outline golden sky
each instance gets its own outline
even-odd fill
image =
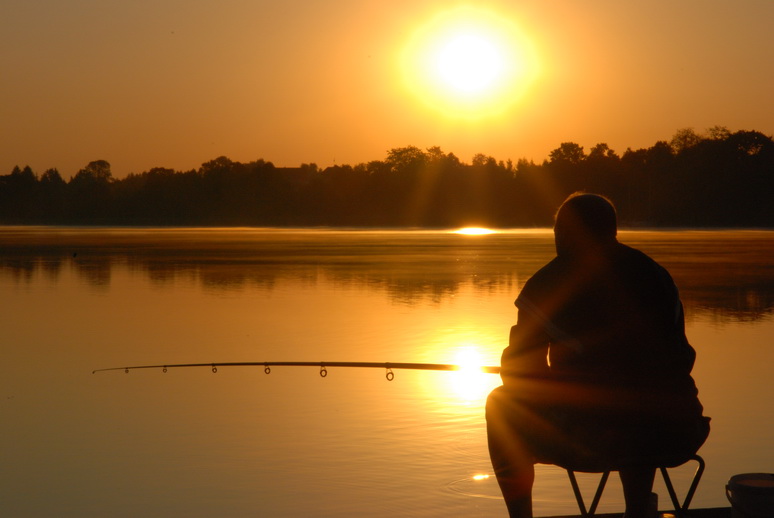
[[[774,133],[774,40],[771,35],[774,0],[527,1],[347,0],[1,0],[0,11],[0,174],[8,174],[15,165],[30,165],[37,174],[55,166],[66,179],[92,160],[108,160],[116,177],[157,167],[188,170],[220,155],[243,162],[262,158],[279,166],[351,164],[385,158],[387,149],[411,145],[422,147],[438,146],[467,162],[478,152],[503,160],[525,158],[540,162],[563,141],[574,141],[587,149],[603,141],[619,153],[669,139],[677,129],[691,127],[700,132],[715,125]]]

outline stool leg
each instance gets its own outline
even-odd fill
[[[609,471],[603,473],[602,477],[599,483],[594,497],[591,505],[589,509],[589,516],[593,516],[596,510],[600,500],[607,481],[609,477],[610,473]]]
[[[664,480],[665,485],[675,510],[678,514],[682,509],[668,473],[666,467],[661,467],[660,471]]]
[[[568,469],[567,471],[576,501],[579,507],[582,518],[589,518],[593,517],[600,500],[610,473],[609,471],[603,473],[602,475],[591,504],[591,505],[587,511],[574,471]]]
[[[567,470],[568,475],[570,479],[571,485],[582,517],[586,517],[588,516],[583,499],[582,495],[579,488],[574,472],[571,470]]]
[[[666,468],[662,466],[660,469],[671,500],[677,514],[682,515],[687,511],[701,479],[705,466],[703,458],[698,455],[694,455],[688,460],[695,460],[698,464],[697,468],[687,493],[685,499],[681,505],[677,496]]]
[[[691,459],[697,461],[698,465],[688,492],[684,501],[682,508],[685,510],[687,510],[689,506],[697,488],[703,474],[705,468],[705,464],[704,459],[697,455],[694,455]]]

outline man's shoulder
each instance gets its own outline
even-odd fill
[[[567,271],[567,262],[561,258],[557,256],[539,269],[527,280],[519,295],[519,298],[538,295],[540,293],[550,291],[556,284],[561,282]]]
[[[621,244],[620,255],[619,272],[623,279],[628,279],[629,286],[648,293],[656,293],[658,297],[667,294],[672,297],[676,292],[676,287],[673,278],[667,269],[647,254],[637,249]]]
[[[656,260],[644,252],[625,244],[619,243],[616,246],[617,255],[621,260],[631,264],[633,266],[641,268],[649,268],[661,275],[665,274],[668,275],[668,273],[664,267],[659,264]]]
[[[655,261],[648,255],[644,252],[629,245],[622,243],[618,242],[615,246],[616,250],[620,255],[625,256],[630,258],[634,258],[642,260]]]

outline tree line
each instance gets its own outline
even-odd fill
[[[730,131],[724,127],[714,127],[701,134],[691,129],[679,129],[669,141],[659,141],[649,148],[627,150],[620,156],[605,143],[595,145],[587,152],[576,142],[561,143],[540,165],[525,159],[504,162],[480,153],[467,163],[435,146],[424,150],[413,146],[389,149],[385,158],[355,165],[338,165],[322,169],[315,164],[303,164],[299,167],[277,167],[262,159],[244,164],[220,156],[189,172],[158,168],[119,179],[113,177],[109,161],[93,160],[66,182],[55,168],[38,175],[28,167],[15,167],[10,174],[0,176],[0,224],[211,226],[456,227],[460,226],[517,227],[551,226],[554,211],[567,195],[578,190],[606,194],[616,203],[622,226],[661,227],[774,227],[774,140],[758,131]]]

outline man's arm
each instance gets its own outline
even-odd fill
[[[549,373],[547,358],[549,338],[538,323],[520,311],[517,325],[511,327],[508,347],[504,349],[501,358],[501,377],[505,385],[509,385],[521,378],[530,377],[546,377]]]

